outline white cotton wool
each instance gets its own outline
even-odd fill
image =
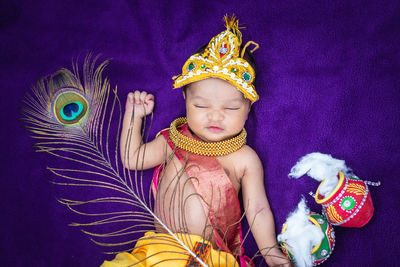
[[[277,240],[280,242],[285,242],[290,250],[293,256],[295,262],[297,267],[308,267],[313,265],[313,259],[311,253],[313,247],[321,243],[324,237],[322,230],[316,225],[312,224],[309,220],[310,211],[305,202],[304,197],[299,203],[295,211],[290,213],[286,221],[287,226],[285,232],[278,235]]]
[[[331,155],[315,152],[306,155],[299,160],[292,168],[289,174],[289,177],[294,178],[299,178],[305,174],[320,182],[324,181],[319,188],[319,192],[322,196],[327,197],[335,188],[339,181],[337,177],[338,172],[341,171],[346,175],[344,176],[352,175],[351,169],[346,166],[344,160],[335,159]]]

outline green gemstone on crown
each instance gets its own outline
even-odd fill
[[[236,68],[232,68],[232,72],[236,73],[237,71],[237,69]]]
[[[205,64],[203,64],[202,63],[201,68],[205,68]]]
[[[193,62],[188,65],[188,70],[190,71],[194,69],[195,68],[195,64]]]
[[[251,75],[249,73],[245,72],[245,74],[244,72],[242,76],[243,78],[246,82],[247,82],[251,80]]]

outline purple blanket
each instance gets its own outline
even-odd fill
[[[254,106],[246,126],[249,135],[248,142],[259,154],[265,169],[265,186],[279,232],[289,212],[293,210],[304,194],[312,211],[320,212],[320,208],[307,193],[316,190],[318,183],[306,177],[296,180],[287,178],[290,169],[300,157],[308,153],[318,151],[344,160],[360,178],[373,181],[381,180],[382,186],[370,189],[375,207],[375,215],[365,227],[358,229],[336,227],[336,245],[332,255],[322,266],[396,266],[394,260],[398,254],[400,187],[396,177],[400,171],[400,74],[400,3],[396,1],[280,1],[102,1],[21,1],[0,2],[0,78],[3,95],[1,99],[2,142],[1,207],[2,221],[1,266],[99,266],[103,260],[113,257],[102,253],[104,249],[90,241],[86,235],[67,224],[80,218],[55,201],[61,190],[48,182],[54,178],[44,167],[57,165],[57,160],[44,153],[35,153],[28,132],[21,128],[20,109],[24,95],[39,78],[50,74],[62,67],[70,68],[72,58],[82,58],[89,52],[102,54],[101,59],[113,59],[105,72],[113,87],[118,84],[119,95],[124,103],[127,92],[137,89],[147,90],[155,95],[156,104],[151,135],[168,126],[173,119],[184,114],[184,102],[180,90],[172,91],[171,77],[180,73],[182,65],[191,53],[224,29],[222,19],[225,14],[235,13],[246,29],[242,30],[244,41],[253,40],[261,45],[254,54],[258,72],[256,87],[261,98]],[[246,242],[246,254],[252,256],[258,248],[250,237]]]

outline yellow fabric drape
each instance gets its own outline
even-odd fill
[[[100,267],[121,267],[134,266],[141,267],[154,266],[167,267],[202,266],[200,265],[188,265],[191,257],[189,253],[172,237],[168,234],[164,234],[151,232],[147,232],[144,237],[138,240],[134,249],[131,253],[124,252],[117,254],[115,258],[111,261],[105,261]],[[209,245],[209,249],[205,249],[205,255],[199,257],[209,266],[218,266],[223,267],[240,266],[231,254],[213,249],[211,245]],[[177,234],[180,239],[195,252],[195,246],[201,244],[207,244],[209,243],[199,236],[188,234]]]

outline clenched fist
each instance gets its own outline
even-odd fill
[[[141,92],[137,90],[136,91],[132,93],[132,92],[128,94],[126,103],[125,112],[133,112],[135,117],[140,118],[141,118],[149,114],[153,111],[154,105],[154,96],[144,91]]]

